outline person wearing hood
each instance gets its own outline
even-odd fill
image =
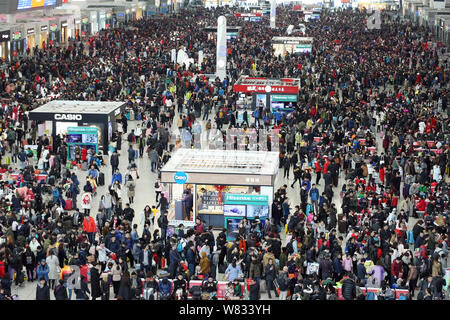
[[[48,285],[47,284],[47,280],[46,282],[45,278],[40,278],[38,285],[37,283],[36,294],[36,300],[50,300],[50,289]]]
[[[207,256],[207,255],[206,251],[203,251],[202,253],[201,251],[200,269],[201,273],[205,276],[209,274],[210,270],[210,262]]]

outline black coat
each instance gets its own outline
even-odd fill
[[[99,272],[97,268],[93,267],[92,269],[91,267],[91,294],[93,298],[101,297],[102,293],[102,291],[100,287],[100,276]]]
[[[56,300],[68,300],[67,290],[66,287],[59,285],[54,289],[54,295]]]
[[[123,300],[131,300],[131,289],[130,285],[123,280],[122,279],[118,293],[118,296],[122,297]]]
[[[50,300],[50,290],[48,285],[46,284],[41,288],[38,284],[36,291],[36,300]]]
[[[354,300],[356,296],[356,286],[355,281],[349,278],[348,278],[344,280],[342,284],[342,294],[346,301],[347,300]]]

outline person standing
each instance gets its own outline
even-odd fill
[[[284,268],[283,266],[283,270],[279,275],[277,279],[277,283],[280,291],[279,300],[285,300],[287,299],[287,295],[289,288],[288,268],[286,265]]]
[[[110,162],[112,169],[112,175],[115,175],[113,174],[120,171],[118,169],[119,165],[119,156],[117,152],[118,151],[114,151],[112,155],[111,154]]]
[[[60,279],[59,282],[59,284],[55,287],[54,292],[55,300],[68,300],[67,290],[65,286],[64,285],[64,280]]]
[[[40,278],[39,282],[36,289],[36,300],[50,300],[50,289],[46,282],[45,278]]]
[[[94,262],[90,271],[91,275],[91,280],[90,278],[91,286],[91,294],[92,300],[96,300],[97,298],[102,296],[102,291],[100,285],[100,274],[98,269],[97,268],[97,264]]]
[[[276,279],[277,271],[276,265],[274,264],[274,260],[271,258],[269,258],[268,263],[265,268],[264,272],[267,290],[269,299],[271,299],[271,293],[272,289],[275,293],[275,297],[279,297],[278,293],[274,285],[274,280]]]
[[[46,262],[49,268],[48,279],[49,277],[49,286],[50,290],[55,288],[55,283],[58,278],[60,272],[59,259],[54,255],[54,251],[50,249],[49,255],[46,259]]]

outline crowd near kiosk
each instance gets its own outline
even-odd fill
[[[274,50],[274,55],[283,57],[287,53],[292,54],[311,53],[313,44],[314,38],[310,37],[272,37],[272,46]]]
[[[246,108],[251,105],[251,109],[260,108],[264,109],[269,108],[273,112],[278,111],[282,113],[286,113],[293,112],[297,105],[300,85],[300,80],[288,78],[278,79],[258,78],[245,76],[241,76],[237,81],[233,87],[234,92],[237,92],[241,94],[240,100],[237,105]]]
[[[70,130],[73,139],[69,142],[73,145],[79,143],[95,147],[96,151],[101,150],[104,154],[108,154],[108,144],[112,137],[113,132],[117,129],[116,120],[120,120],[125,107],[125,102],[85,101],[73,101],[55,100],[29,112],[29,120],[38,121],[38,129],[39,135],[46,134],[50,137],[54,137],[59,134],[68,134]],[[73,127],[92,127],[93,129],[84,128],[76,129]],[[82,129],[84,132],[77,132]]]
[[[176,151],[168,162],[161,170],[161,182],[168,185],[169,208],[168,213],[169,225],[176,226],[180,224],[187,226],[193,226],[197,217],[216,228],[227,227],[229,239],[235,237],[239,221],[244,218],[251,219],[258,217],[262,220],[271,216],[271,206],[274,190],[274,182],[279,168],[279,152],[273,152],[228,150],[213,150],[185,149],[181,148]]]

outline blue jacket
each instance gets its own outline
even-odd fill
[[[120,247],[120,245],[118,241],[117,240],[114,242],[111,241],[109,244],[109,248],[108,249],[115,253],[117,253]]]
[[[120,172],[118,174],[116,173],[115,172],[112,178],[112,183],[114,186],[115,181],[119,181],[119,184],[122,184],[122,176]]]
[[[343,273],[343,269],[341,261],[336,257],[333,262],[334,272],[338,273],[336,274],[341,274]]]
[[[47,281],[49,281],[48,275],[50,270],[49,271],[49,267],[46,263],[44,267],[43,267],[41,263],[40,263],[36,270],[37,278],[38,282],[40,279],[40,278],[44,278]]]
[[[94,169],[89,169],[88,172],[88,176],[92,174],[92,176],[94,179],[98,177],[98,170]]]
[[[319,191],[316,187],[311,189],[310,190],[310,196],[312,201],[317,201],[319,198]]]
[[[59,192],[58,188],[54,188],[54,190],[52,190],[53,202],[56,203],[60,196],[60,192]]]
[[[171,291],[171,282],[169,281],[168,280],[166,284],[164,284],[164,281],[160,280],[162,281],[159,281],[158,289],[161,294],[166,295],[170,295]]]
[[[196,256],[193,250],[189,248],[187,251],[187,254],[186,259],[188,264],[192,264],[195,265]]]

